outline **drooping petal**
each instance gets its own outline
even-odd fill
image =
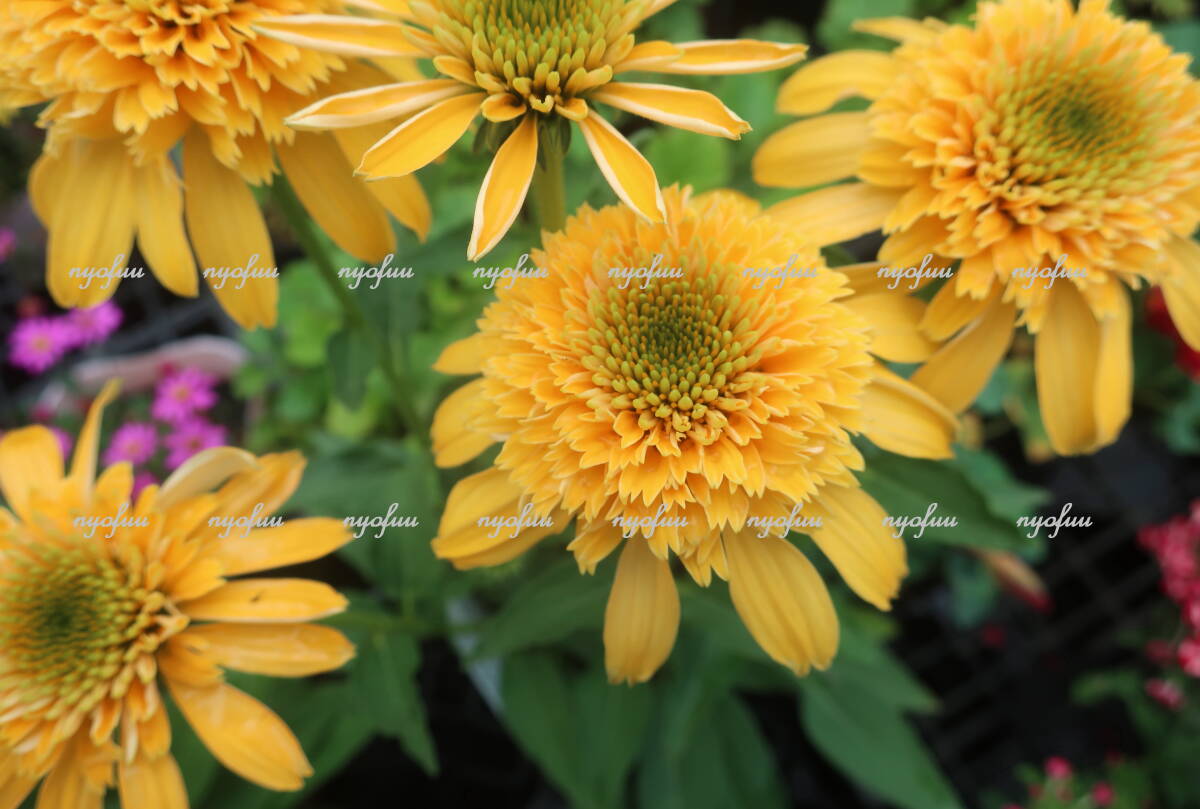
[[[1131,412],[1133,384],[1132,332],[1131,309],[1128,294],[1122,286],[1116,297],[1118,312],[1100,321],[1100,341],[1094,392],[1096,412],[1097,448],[1113,443],[1128,420]]]
[[[195,262],[184,226],[183,194],[179,179],[170,161],[163,157],[137,169],[136,182],[138,199],[137,242],[153,273],[166,288],[178,295],[192,297],[198,294],[198,282]]]
[[[258,18],[251,27],[263,34],[297,46],[344,56],[367,58],[380,57],[423,57],[425,53],[410,43],[406,36],[407,27],[401,24],[359,16],[312,14],[301,14],[288,16]]]
[[[823,670],[829,666],[837,650],[839,633],[836,613],[825,585],[816,569],[800,550],[786,540],[775,536],[759,538],[749,531],[725,536],[724,547],[729,566],[730,595],[735,608],[750,633],[769,656],[799,675],[806,674],[812,666]]]
[[[812,243],[826,245],[853,239],[880,228],[902,194],[893,189],[879,188],[863,183],[848,183],[810,192],[774,205],[766,211],[769,215],[796,226]]]
[[[486,396],[484,380],[480,379],[467,384],[450,394],[439,406],[435,414],[431,432],[436,465],[444,468],[461,465],[474,458],[493,444],[497,439],[472,425],[476,416],[488,414],[492,406]]]
[[[460,480],[450,492],[432,547],[437,557],[450,560],[458,569],[500,563],[515,557],[541,539],[563,529],[565,525],[560,514],[548,515],[549,526],[518,526],[522,516],[530,522],[538,518],[531,509],[521,507],[523,491],[511,481],[507,472],[493,467]]]
[[[918,326],[924,314],[926,306],[921,300],[905,295],[889,292],[876,294],[858,295],[846,300],[845,304],[868,322],[872,339],[870,352],[889,361],[909,363],[921,362],[933,354],[937,346],[920,332]]]
[[[537,117],[528,114],[521,123],[505,141],[497,152],[483,182],[476,204],[474,226],[467,252],[469,260],[474,261],[492,250],[506,234],[519,213],[527,195],[533,176],[538,150]]]
[[[827,486],[821,489],[810,511],[821,516],[823,525],[807,531],[856,594],[880,610],[888,611],[907,571],[906,552],[902,539],[895,537],[891,528],[883,524],[887,513],[869,494],[857,487]]]
[[[913,374],[910,380],[954,412],[960,412],[968,407],[984,388],[998,364],[1003,358],[1012,342],[1015,317],[1015,306],[995,300],[986,313],[940,349]]]
[[[1047,314],[1041,330],[1035,337],[1035,369],[1040,410],[1051,445],[1057,453],[1066,455],[1092,451],[1095,446],[1097,433],[1095,395],[1097,388],[1098,357],[1101,339],[1101,329],[1085,300],[1072,283],[1058,283],[1051,290]]]
[[[1193,350],[1200,351],[1200,245],[1188,238],[1181,237],[1170,240],[1166,246],[1168,254],[1175,266],[1174,272],[1163,281],[1162,287],[1167,308],[1176,327],[1185,341]]]
[[[366,183],[368,191],[402,224],[414,232],[422,243],[426,240],[432,221],[432,209],[418,179],[413,175],[376,180]],[[353,165],[359,165],[364,154],[384,133],[384,124],[333,130],[333,134],[343,152]]]
[[[476,333],[466,338],[453,342],[444,349],[433,365],[433,369],[443,374],[472,374],[479,373],[482,369],[483,360],[489,355],[487,341],[481,333]]]
[[[710,93],[660,84],[610,82],[590,94],[589,99],[671,126],[695,132],[737,140],[752,127]]]
[[[118,784],[122,809],[188,809],[187,792],[178,764],[172,755],[166,754],[154,758],[139,756],[129,763],[122,757],[118,765]]]
[[[195,687],[167,678],[169,689],[184,716],[205,745],[220,762],[239,775],[261,786],[279,791],[295,791],[303,785],[303,779],[312,774],[312,769],[293,733],[276,714],[256,699],[225,683],[208,687]]]
[[[593,112],[579,124],[592,154],[605,177],[620,199],[641,216],[651,222],[665,221],[666,213],[662,195],[655,172],[649,163],[626,138],[604,119]]]
[[[781,114],[810,115],[824,112],[844,98],[858,96],[873,100],[877,98],[890,86],[895,76],[895,64],[892,55],[879,51],[849,50],[828,55],[803,66],[782,85],[778,94],[776,108]]]
[[[0,759],[0,809],[17,809],[38,783],[40,778],[23,773],[18,769],[19,760],[17,756],[8,755]]]
[[[953,457],[951,446],[958,428],[957,420],[952,412],[925,391],[881,366],[876,366],[874,379],[866,389],[862,403],[864,418],[862,433],[879,447],[910,457],[936,459]]]
[[[935,38],[938,32],[946,27],[946,23],[932,18],[917,20],[906,17],[887,17],[885,18],[859,19],[852,23],[853,30],[903,42],[931,43]]]
[[[655,72],[674,74],[713,75],[729,75],[762,72],[790,66],[805,58],[809,46],[802,44],[789,44],[746,39],[731,39],[727,40],[706,40],[672,44],[683,52],[682,56],[660,66],[649,68]]]
[[[50,492],[64,479],[64,463],[58,438],[47,427],[36,425],[8,432],[0,440],[0,492],[8,506],[24,520],[31,520],[34,515],[29,512],[29,496],[35,491]]]
[[[411,174],[444,154],[467,130],[479,113],[479,108],[486,95],[479,93],[470,93],[465,95],[455,96],[435,104],[403,122],[365,152],[357,171],[371,178],[395,177]]]
[[[354,656],[354,647],[341,632],[329,627],[306,623],[280,623],[276,624],[207,624],[191,626],[177,636],[184,644],[197,644],[207,656],[223,667],[254,674],[284,677],[301,677],[337,669]]]
[[[342,93],[325,98],[306,107],[288,118],[287,123],[294,128],[319,130],[360,126],[405,117],[446,99],[469,92],[469,88],[452,79],[433,79],[421,81],[399,83],[365,88]]]
[[[968,324],[980,317],[983,313],[1000,294],[1000,285],[994,286],[991,295],[980,299],[966,294],[960,294],[953,280],[942,286],[930,301],[924,312],[920,325],[921,331],[932,340],[943,341],[951,337]]]
[[[325,583],[303,579],[268,578],[264,579],[241,579],[229,582],[204,596],[180,604],[180,609],[192,619],[238,623],[292,622],[315,620],[339,613],[348,603],[344,596]]]
[[[606,607],[604,629],[605,663],[609,681],[613,683],[638,683],[648,681],[668,657],[675,642],[680,616],[680,601],[668,561],[655,556],[644,539],[636,537],[625,542],[618,562],[616,574]]]
[[[226,575],[234,576],[312,560],[324,556],[350,541],[353,537],[342,521],[328,518],[291,519],[281,526],[256,529],[244,537],[232,535],[224,539],[209,551],[209,558],[214,558],[222,564]]]
[[[871,137],[867,112],[830,114],[793,123],[769,136],[754,156],[752,165],[755,181],[764,186],[802,188],[825,184],[854,175],[862,152]]]
[[[106,383],[92,403],[78,436],[68,477],[80,491],[82,501],[90,500],[96,470],[99,447],[101,424],[104,409],[115,397],[121,384],[115,379]]]
[[[237,473],[257,467],[256,457],[247,451],[232,447],[214,447],[195,454],[174,471],[161,486],[156,501],[159,508],[166,510],[191,497],[210,491]]]

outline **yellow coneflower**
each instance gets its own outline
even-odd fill
[[[783,203],[773,212],[836,242],[882,227],[889,235],[879,255],[885,263],[905,263],[929,251],[960,260],[955,278],[935,293],[922,324],[926,336],[947,343],[912,379],[954,410],[969,406],[1008,349],[1016,325],[1036,335],[1036,372],[1042,415],[1053,447],[1060,453],[1088,452],[1112,442],[1128,418],[1131,394],[1130,287],[1159,283],[1186,339],[1200,348],[1200,248],[1189,238],[1200,220],[1200,84],[1188,74],[1188,56],[1173,53],[1146,23],[1126,21],[1109,13],[1105,0],[1084,0],[1077,11],[1065,0],[1008,0],[981,4],[974,27],[896,18],[863,22],[857,27],[903,43],[892,53],[850,51],[827,56],[803,68],[780,89],[780,110],[805,115],[822,112],[843,97],[859,95],[874,101],[867,111],[830,114],[793,124],[766,141],[755,159],[755,179],[768,186],[811,187],[854,175],[859,181],[820,190]]]
[[[709,93],[661,84],[615,82],[613,76],[626,71],[712,75],[757,72],[791,65],[803,58],[806,47],[748,40],[702,41],[675,45],[664,41],[635,42],[634,30],[647,18],[672,4],[675,0],[414,0],[390,5],[404,22],[326,15],[307,15],[258,22],[256,29],[297,45],[369,58],[415,47],[444,78],[385,85],[327,98],[294,115],[288,122],[302,129],[342,128],[395,119],[404,120],[365,152],[357,172],[371,179],[408,176],[449,150],[480,114],[491,124],[512,129],[498,150],[479,195],[468,255],[472,261],[492,249],[508,231],[523,205],[538,161],[539,144],[561,150],[568,122],[577,123],[598,165],[618,196],[648,221],[663,221],[663,202],[651,164],[591,105],[604,104],[679,128],[737,140],[750,126]]]
[[[644,682],[664,662],[674,643],[680,609],[668,559],[672,552],[697,582],[708,586],[714,573],[729,580],[733,603],[751,633],[771,657],[799,673],[829,665],[837,647],[838,627],[829,595],[811,562],[775,528],[791,519],[822,523],[804,528],[861,598],[887,610],[906,570],[904,545],[883,526],[883,510],[855,481],[864,461],[850,439],[858,431],[889,449],[923,457],[947,457],[955,428],[954,417],[930,396],[873,362],[870,352],[894,339],[878,334],[858,311],[845,275],[828,269],[800,231],[760,213],[756,202],[726,191],[698,197],[674,188],[664,191],[665,223],[647,225],[629,207],[584,208],[531,257],[548,275],[501,283],[474,336],[448,346],[434,367],[444,373],[481,374],[444,400],[432,425],[436,461],[443,466],[461,465],[498,441],[503,443],[493,467],[461,480],[450,493],[433,548],[460,569],[506,562],[576,519],[572,549],[582,571],[589,571],[623,543],[603,631],[610,679]],[[747,269],[792,265],[812,271],[765,285]],[[527,526],[515,537],[491,526],[524,519]]]
[[[272,245],[251,187],[271,181],[277,160],[309,213],[342,248],[361,259],[377,261],[396,247],[387,211],[423,237],[429,226],[430,210],[420,186],[411,177],[368,186],[350,177],[352,165],[375,138],[365,131],[338,136],[294,132],[283,118],[323,94],[379,83],[389,76],[383,71],[258,36],[250,26],[261,19],[328,8],[326,0],[204,0],[183,4],[167,0],[8,0],[0,5],[0,108],[50,102],[38,120],[48,130],[44,152],[31,173],[30,191],[35,210],[49,232],[47,284],[55,302],[64,307],[91,307],[112,295],[118,284],[71,275],[72,268],[107,268],[115,274],[126,268],[135,237],[152,273],[174,293],[193,297],[197,292],[197,258],[202,268],[257,268],[250,280],[208,277],[223,308],[243,327],[273,326],[276,316],[277,286]],[[182,142],[182,177],[168,153]],[[394,70],[418,76],[412,63]]]
[[[37,806],[43,809],[100,809],[114,776],[124,809],[187,809],[187,798],[180,771],[170,751],[171,735],[163,687],[212,754],[233,772],[272,790],[296,790],[312,770],[295,736],[272,710],[224,681],[223,668],[276,676],[302,676],[338,668],[353,655],[353,646],[336,630],[307,622],[344,610],[346,599],[325,584],[299,579],[230,577],[317,558],[344,544],[351,537],[339,520],[299,519],[271,527],[247,529],[280,506],[296,488],[305,462],[296,452],[259,457],[231,448],[207,450],[186,463],[160,487],[149,486],[131,503],[132,471],[125,462],[95,474],[100,416],[114,389],[109,386],[92,406],[68,472],[56,437],[43,426],[15,430],[0,438],[0,490],[9,508],[0,511],[0,806],[15,807],[41,782]],[[229,535],[229,520],[248,526]]]

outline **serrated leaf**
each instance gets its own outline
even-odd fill
[[[351,683],[361,708],[379,733],[397,738],[407,753],[431,776],[438,772],[436,751],[428,728],[420,693],[416,686],[415,677],[420,665],[420,649],[415,639],[404,633],[377,631],[370,632],[360,646],[351,673]]]

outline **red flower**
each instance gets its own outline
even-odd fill
[[[1111,785],[1105,782],[1099,782],[1093,787],[1092,794],[1092,798],[1098,807],[1107,807],[1111,805],[1115,798],[1115,793]]]
[[[1047,759],[1045,763],[1045,770],[1048,777],[1052,779],[1063,779],[1068,778],[1074,773],[1070,763],[1064,757],[1054,756]]]
[[[1194,677],[1200,677],[1200,640],[1194,638],[1190,638],[1181,642],[1177,650],[1177,655],[1180,665],[1186,673]]]
[[[1182,692],[1177,685],[1169,681],[1160,679],[1150,679],[1145,684],[1145,689],[1148,695],[1172,711],[1176,711],[1183,705],[1184,697]]]

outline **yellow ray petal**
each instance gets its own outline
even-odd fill
[[[581,573],[593,574],[598,566],[622,541],[623,528],[603,520],[595,520],[585,525],[577,524],[574,538],[566,548],[574,554]]]
[[[281,166],[302,204],[318,225],[344,250],[360,260],[376,263],[396,250],[395,237],[384,209],[368,190],[365,184],[353,176],[353,169],[333,137],[326,133],[296,132],[292,144],[279,143],[275,149]]]
[[[646,69],[669,74],[727,75],[762,72],[790,66],[805,58],[809,46],[802,44],[789,44],[746,39],[708,40],[672,44],[683,52],[682,56],[663,65]]]
[[[870,352],[887,360],[907,363],[920,362],[932,355],[938,346],[920,333],[918,326],[925,312],[925,304],[919,299],[891,292],[863,295],[856,295],[843,301],[847,306],[867,320],[872,338]]]
[[[1035,340],[1035,369],[1041,414],[1052,447],[1058,454],[1075,454],[1091,451],[1095,446],[1097,434],[1096,419],[1097,364],[1101,339],[1101,328],[1074,283],[1059,283],[1052,286],[1046,318]]]
[[[871,137],[867,112],[831,114],[790,124],[768,137],[753,157],[752,166],[755,181],[763,186],[803,188],[820,185],[853,176],[857,168],[860,155]]]
[[[932,18],[927,18],[921,21],[906,17],[890,17],[886,18],[862,19],[853,22],[851,27],[854,30],[902,42],[913,42],[929,44],[936,38],[938,32],[946,27],[945,23]]]
[[[10,755],[4,757],[0,764],[0,809],[17,809],[40,781],[40,776],[32,776],[22,773],[18,767],[19,761],[18,757]]]
[[[1166,304],[1172,319],[1184,340],[1194,350],[1200,351],[1200,246],[1190,239],[1181,237],[1170,240],[1166,246],[1168,255],[1174,265],[1174,272],[1164,280],[1162,287]]]
[[[240,176],[217,161],[213,155],[206,136],[195,127],[185,136],[183,152],[186,221],[203,273],[222,307],[244,329],[275,326],[278,294],[278,278],[269,276],[242,278],[216,277],[212,271],[253,266],[255,271],[273,272],[275,267],[273,249],[262,214],[252,193]]]
[[[30,495],[37,490],[49,494],[64,478],[64,464],[58,439],[48,428],[37,425],[7,432],[0,440],[0,491],[9,507],[24,520],[30,520],[33,516],[29,510]]]
[[[431,432],[436,465],[444,468],[460,465],[476,457],[497,441],[494,437],[473,425],[476,416],[489,413],[495,405],[486,397],[484,380],[478,379],[456,390],[441,403],[436,411]]]
[[[863,399],[864,425],[861,432],[877,445],[887,450],[911,457],[937,459],[953,457],[952,446],[958,427],[954,414],[925,391],[878,365],[872,383],[866,388]]]
[[[862,183],[850,183],[813,191],[775,205],[766,210],[768,214],[796,226],[811,243],[824,245],[837,243],[858,237],[882,227],[883,221],[903,194],[895,190],[878,188]]]
[[[1000,294],[1000,285],[993,286],[990,294],[983,298],[976,298],[972,296],[958,293],[956,282],[952,280],[942,286],[934,296],[926,308],[920,324],[921,331],[932,340],[941,341],[948,339],[969,323],[977,319]]]
[[[183,195],[178,176],[168,158],[161,158],[137,169],[136,182],[138,199],[137,241],[150,269],[163,285],[177,295],[192,297],[197,296],[198,286],[196,266],[184,227],[183,212]]]
[[[414,46],[405,35],[407,27],[401,24],[357,16],[301,14],[281,17],[259,18],[251,27],[263,34],[297,46],[345,56],[369,58],[376,57],[423,57],[425,53]]]
[[[344,545],[352,539],[352,534],[340,520],[327,518],[291,519],[281,526],[253,530],[247,537],[232,535],[220,541],[207,555],[219,561],[228,576],[254,572],[312,560],[323,556]]]
[[[413,231],[421,242],[425,242],[432,220],[432,209],[418,179],[412,174],[400,177],[377,180],[366,183],[368,190],[399,222]],[[359,165],[363,155],[379,138],[373,132],[386,126],[370,125],[361,127],[334,130],[333,134],[346,156],[353,165]]]
[[[413,116],[393,130],[364,154],[358,172],[372,178],[404,176],[418,170],[442,155],[464,134],[479,112],[480,103],[487,97],[481,93],[471,93],[444,100]]]
[[[111,379],[104,386],[90,406],[87,416],[78,436],[68,477],[78,488],[83,502],[90,500],[96,469],[101,425],[104,409],[115,397],[120,387],[120,382]]]
[[[473,230],[467,252],[469,260],[474,261],[492,250],[506,234],[519,213],[524,202],[533,176],[538,149],[537,117],[528,114],[498,150],[484,179],[476,204]]]
[[[220,762],[239,775],[261,786],[279,791],[295,791],[303,785],[303,779],[312,774],[312,769],[293,733],[276,714],[256,699],[229,685],[221,684],[205,688],[197,688],[167,678],[170,692],[185,717],[205,745]]]
[[[181,604],[179,608],[193,620],[260,623],[269,622],[287,622],[315,620],[339,613],[345,609],[348,600],[330,586],[321,582],[299,579],[270,578],[266,579],[242,579],[228,583],[202,597]]]
[[[618,562],[616,574],[606,607],[603,634],[607,675],[611,683],[640,683],[649,680],[670,654],[676,638],[680,615],[679,597],[668,561],[655,557],[644,538],[636,537],[625,542]]]
[[[632,71],[655,71],[662,65],[679,58],[683,52],[679,47],[669,42],[658,40],[640,42],[634,46],[626,57],[614,66],[614,74]]]
[[[161,509],[169,509],[189,498],[212,490],[236,473],[255,468],[257,462],[254,455],[242,449],[230,447],[215,447],[196,453],[175,470],[160,487],[156,503]]]
[[[1114,442],[1130,416],[1133,385],[1133,364],[1131,338],[1131,309],[1128,293],[1121,286],[1115,298],[1117,311],[1100,322],[1100,341],[1095,382],[1096,426],[1096,448],[1102,447]]]
[[[122,756],[118,764],[118,785],[122,809],[189,809],[185,785],[176,760],[169,753],[155,758],[140,755],[129,763]]]
[[[481,372],[483,367],[483,362],[489,354],[486,336],[481,333],[477,333],[466,338],[453,342],[444,349],[432,367],[442,374],[473,374]]]
[[[944,346],[913,374],[910,380],[954,412],[960,412],[968,407],[985,387],[996,367],[1003,358],[1012,342],[1015,311],[1014,305],[996,301],[987,309],[986,313]]]
[[[93,746],[80,740],[80,734],[61,756],[43,781],[38,793],[35,809],[101,809],[104,803],[104,789],[97,789],[89,767],[110,765],[110,761],[104,754],[99,755]]]
[[[770,657],[800,675],[807,674],[812,666],[822,670],[828,667],[836,653],[839,633],[836,614],[824,582],[809,560],[791,543],[777,536],[755,537],[751,531],[725,536],[724,547],[729,566],[730,596],[736,610],[752,636]]]
[[[736,140],[751,129],[750,125],[734,113],[711,93],[659,84],[610,82],[590,94],[589,99],[671,126],[704,134],[723,137]]]
[[[341,666],[354,656],[354,647],[341,632],[329,627],[306,623],[294,624],[208,624],[191,626],[178,636],[183,643],[198,645],[208,657],[223,667],[254,674],[288,677],[301,677],[332,670]]]
[[[869,494],[857,487],[826,486],[821,489],[810,510],[822,518],[822,526],[807,531],[855,593],[878,609],[887,611],[899,590],[902,579],[907,574],[906,551],[902,539],[895,537],[891,528],[884,525],[885,511]]]
[[[652,222],[664,222],[666,215],[662,194],[652,166],[623,135],[593,110],[579,125],[592,154],[605,177],[620,199],[642,217]]]
[[[797,115],[809,115],[824,112],[840,100],[854,95],[875,100],[889,87],[895,76],[895,64],[892,55],[878,51],[850,50],[827,55],[803,66],[781,86],[777,100],[777,111]]]
[[[330,96],[306,107],[287,119],[288,125],[298,129],[327,129],[360,126],[410,115],[443,100],[468,92],[469,88],[452,79],[433,79],[370,87]]]

